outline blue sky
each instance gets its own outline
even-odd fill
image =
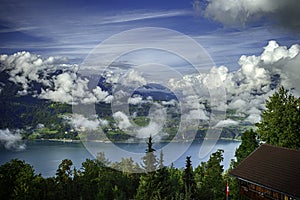
[[[209,16],[209,14],[201,12],[194,6],[192,0],[165,0],[161,1],[155,0],[151,1],[135,0],[103,0],[85,1],[81,0],[69,1],[46,1],[32,0],[26,1],[10,0],[3,0],[0,9],[0,54],[10,54],[19,51],[28,51],[39,54],[43,56],[64,56],[70,58],[70,62],[81,62],[92,49],[102,41],[117,33],[134,28],[151,27],[159,27],[166,28],[178,31],[191,37],[204,47],[211,56],[217,66],[224,65],[228,66],[233,70],[237,68],[237,61],[242,54],[250,55],[255,54],[259,54],[263,51],[262,47],[266,46],[269,40],[276,40],[279,44],[289,46],[295,43],[299,43],[299,34],[292,33],[288,30],[275,27],[268,19],[263,17],[259,20],[255,20],[241,26],[237,26],[226,23],[215,16]],[[201,1],[197,1],[201,7],[205,7],[208,2]]]

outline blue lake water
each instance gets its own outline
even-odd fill
[[[17,158],[25,161],[33,166],[37,173],[41,173],[45,177],[54,176],[59,165],[63,159],[71,159],[74,165],[77,169],[81,169],[81,163],[85,161],[87,158],[94,159],[96,152],[104,152],[107,158],[111,161],[120,161],[120,157],[132,157],[135,162],[141,163],[141,158],[144,154],[147,144],[145,143],[121,143],[117,144],[111,143],[87,142],[88,143],[74,142],[44,141],[26,141],[26,149],[21,151],[8,150],[2,147],[0,149],[0,165],[12,159]],[[223,149],[224,151],[223,155],[224,159],[223,163],[224,169],[228,169],[231,159],[233,159],[236,148],[240,145],[240,141],[223,140],[218,140],[216,143],[212,143],[200,141],[195,141],[191,143],[155,143],[154,147],[159,158],[159,151],[162,150],[164,154],[164,160],[166,165],[173,163],[176,168],[184,168],[186,156],[191,156],[193,167],[195,167],[201,163],[207,161],[211,153],[215,152],[218,149]],[[205,147],[200,154],[199,153],[201,147]]]

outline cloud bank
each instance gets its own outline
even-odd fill
[[[227,118],[239,118],[238,123],[248,123],[253,124],[260,121],[260,114],[265,108],[265,101],[276,89],[280,85],[292,90],[295,96],[299,96],[300,92],[300,71],[299,67],[300,59],[300,46],[296,44],[289,47],[285,46],[281,46],[275,41],[269,41],[260,55],[242,55],[238,61],[239,69],[235,71],[230,71],[230,66],[214,66],[207,72],[199,74],[193,74],[185,75],[180,79],[168,79],[164,86],[174,92],[178,98],[182,110],[181,123],[186,123],[191,125],[204,124],[211,118],[209,108],[213,108],[216,110],[227,110]],[[13,82],[21,85],[24,93],[33,95],[40,98],[71,104],[75,102],[86,104],[97,102],[104,102],[109,103],[115,101],[117,104],[119,100],[126,104],[138,105],[146,102],[153,103],[152,99],[144,99],[139,95],[131,96],[133,91],[137,88],[147,84],[147,80],[142,73],[138,72],[133,69],[129,69],[127,73],[121,74],[113,71],[104,75],[108,83],[113,85],[116,92],[112,95],[98,87],[91,90],[88,87],[89,82],[88,78],[79,76],[75,73],[77,65],[66,64],[67,59],[51,57],[47,58],[25,52],[21,52],[11,55],[0,55],[1,67],[1,71],[6,70]],[[117,125],[120,129],[127,129],[133,127],[129,116],[121,110],[114,113]],[[226,102],[214,101],[215,97],[210,94],[208,88],[213,88],[217,90],[221,86],[225,88],[226,92]],[[41,93],[33,92],[31,87],[33,82],[37,82],[43,85]],[[156,124],[150,124],[149,130],[153,130],[163,125],[158,121],[153,120]],[[172,100],[170,101],[162,101],[161,104],[165,106],[177,104]],[[76,117],[76,124],[88,122]],[[90,125],[94,128],[99,125],[99,121],[92,122]],[[154,116],[165,116],[162,112]],[[222,126],[229,124],[237,124],[224,122]],[[123,101],[123,97],[126,97],[126,101]],[[56,73],[59,69],[61,73]],[[152,131],[153,134],[158,131]],[[160,121],[164,121],[163,117]],[[215,80],[222,80],[218,82]]]
[[[234,112],[228,116],[240,117],[244,121],[253,124],[260,121],[260,112],[265,109],[265,100],[281,85],[288,89],[291,89],[295,96],[299,96],[300,92],[300,80],[299,82],[300,70],[299,65],[295,64],[300,62],[300,48],[297,44],[290,46],[292,47],[281,46],[275,41],[269,41],[268,45],[264,47],[264,51],[259,55],[249,55],[251,56],[242,55],[238,63],[240,67],[237,71],[230,72],[227,66],[213,67],[208,74],[195,74],[185,76],[182,80],[176,81],[170,80],[169,84],[172,90],[181,89],[184,93],[188,94],[192,87],[190,86],[195,85],[202,91],[204,91],[201,97],[193,96],[188,96],[185,100],[192,110],[198,108],[204,111],[198,114],[197,115],[198,119],[205,119],[205,115],[203,118],[203,113],[210,114],[205,111],[205,105],[211,101],[209,94],[205,94],[205,88],[211,87],[213,84],[209,81],[214,80],[216,75],[221,78],[223,86],[226,90],[226,94],[227,104],[214,105],[217,107],[224,108],[227,110],[233,110]],[[226,123],[230,121],[226,121],[220,125],[224,126],[228,124],[232,125],[237,123]]]

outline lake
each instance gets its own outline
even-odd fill
[[[23,160],[32,165],[37,173],[41,173],[45,177],[54,176],[59,165],[63,159],[70,159],[73,161],[73,165],[78,169],[80,169],[81,165],[87,158],[94,159],[97,152],[104,152],[107,158],[112,162],[119,161],[123,157],[132,157],[135,162],[142,163],[141,158],[144,154],[147,144],[145,143],[120,143],[116,144],[112,143],[86,142],[85,143],[79,142],[44,141],[24,141],[26,145],[26,149],[19,151],[8,150],[3,147],[0,148],[0,165],[12,159],[17,158]],[[228,169],[230,164],[230,160],[233,159],[236,148],[240,145],[240,141],[224,140],[218,140],[216,143],[207,141],[195,141],[191,143],[181,142],[183,143],[154,143],[154,148],[158,157],[160,150],[163,150],[165,165],[170,165],[172,162],[176,168],[184,168],[186,156],[191,156],[193,167],[195,167],[201,163],[208,160],[211,153],[215,152],[218,149],[223,149],[224,151],[223,155],[224,159],[223,163],[224,169]],[[201,153],[199,154],[201,146],[203,148]]]

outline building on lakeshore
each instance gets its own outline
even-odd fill
[[[278,147],[266,144],[263,144],[258,148],[244,160],[234,169],[229,172],[230,175],[236,177],[239,183],[239,191],[240,199],[252,199],[259,200],[263,199],[284,200],[300,200],[300,150]]]

